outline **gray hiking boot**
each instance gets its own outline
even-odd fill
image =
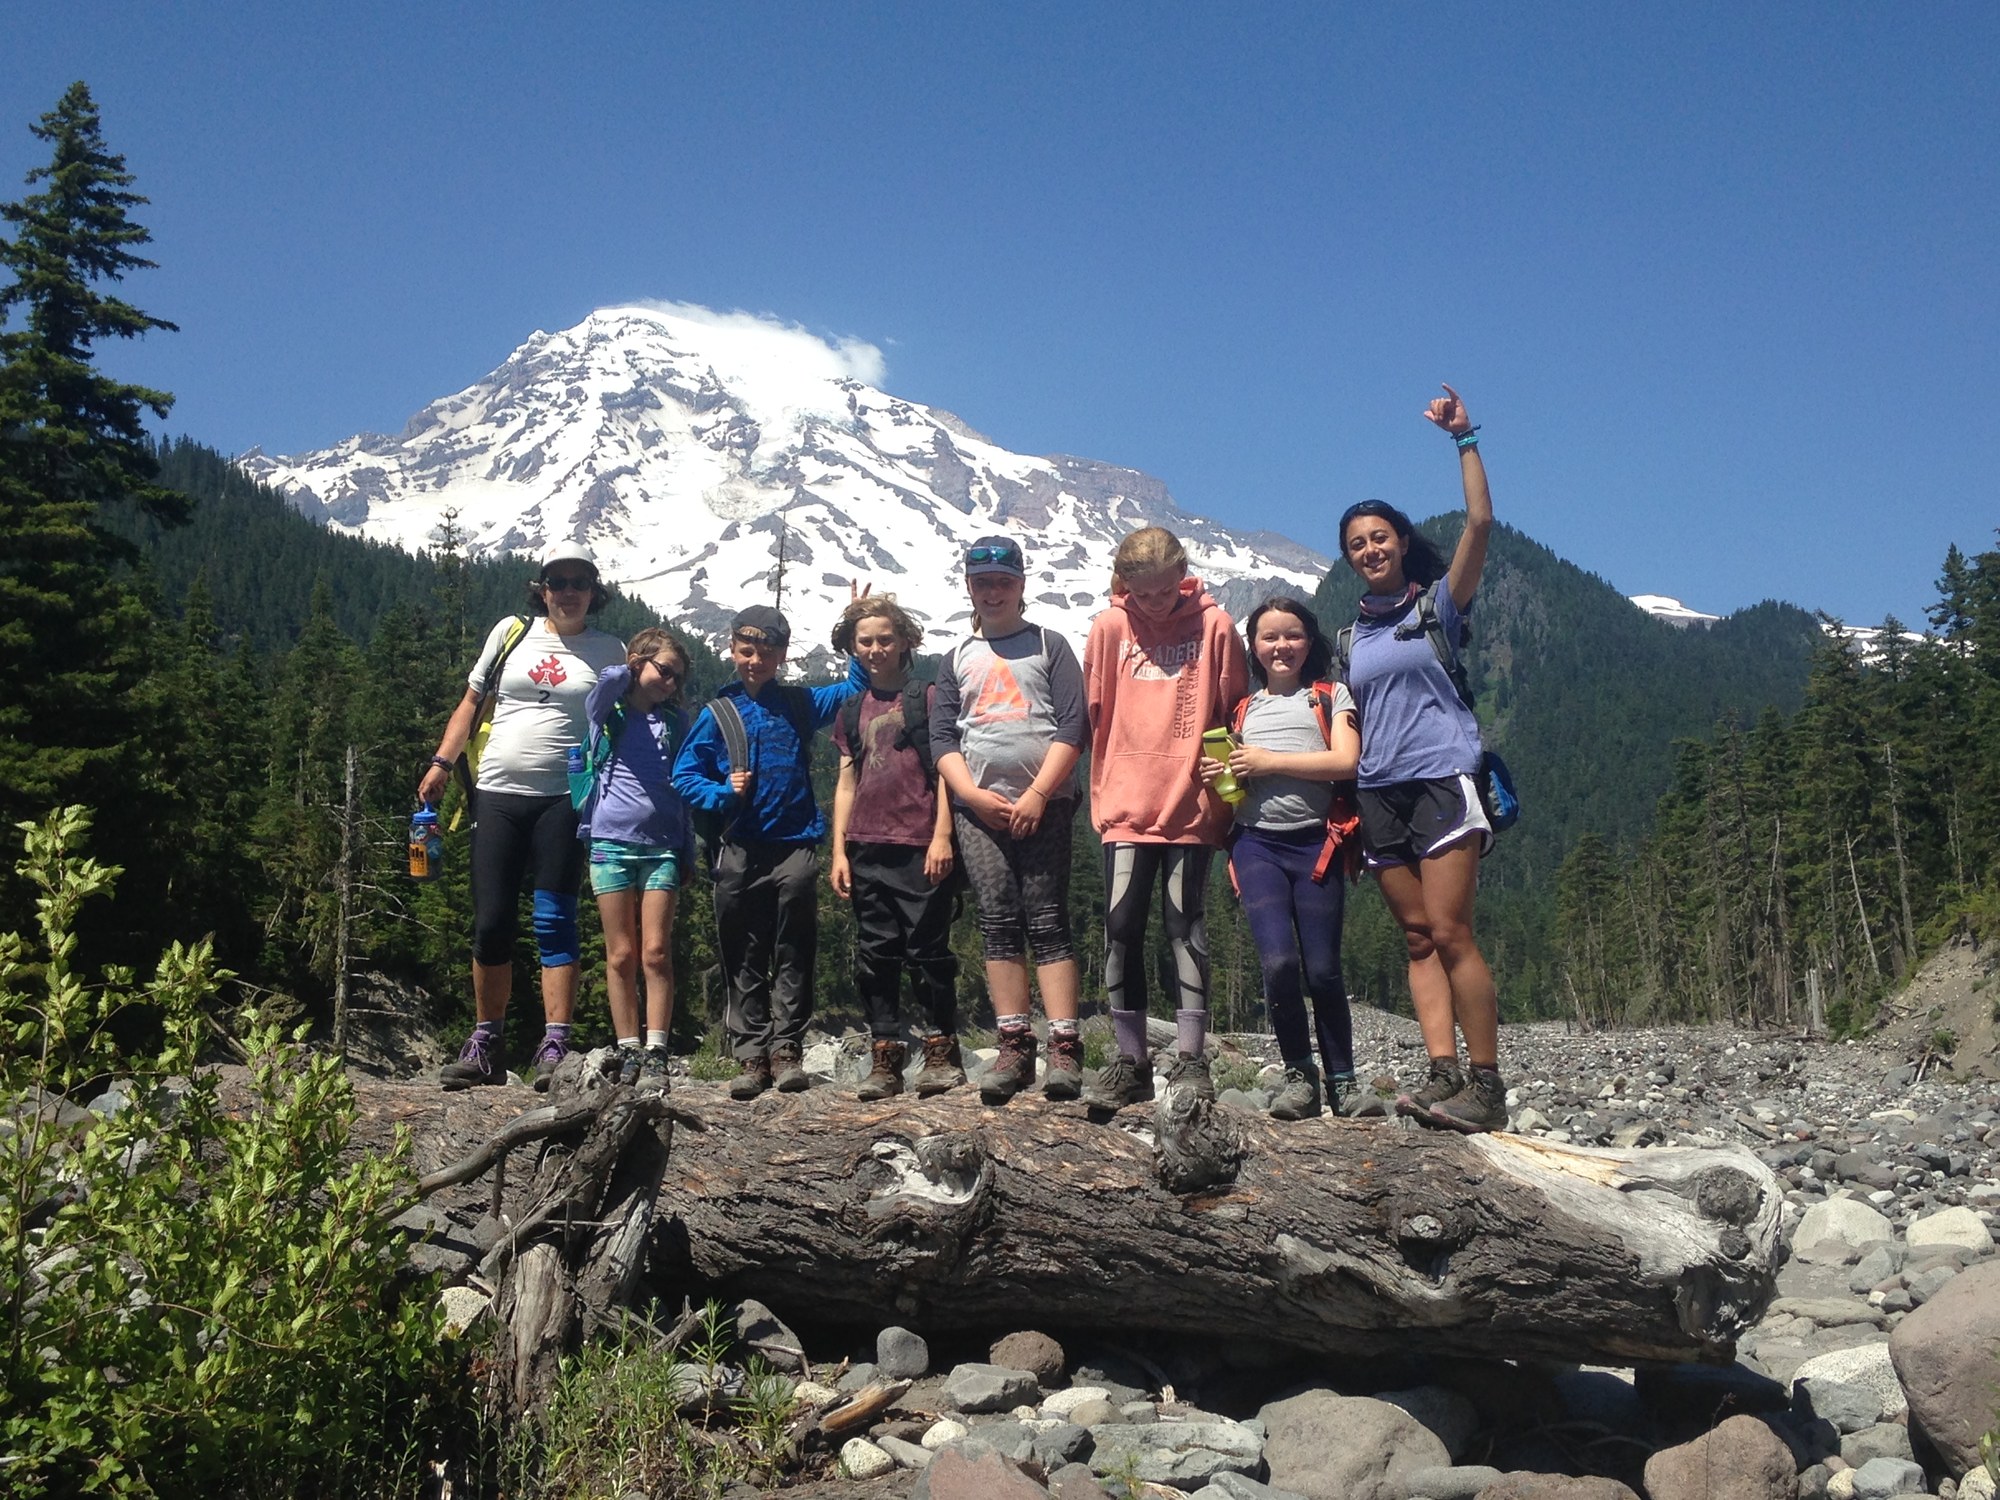
[[[606,1070],[615,1084],[630,1087],[638,1084],[644,1055],[643,1048],[621,1046],[615,1048]]]
[[[1199,1098],[1213,1101],[1216,1095],[1210,1066],[1206,1053],[1192,1054],[1177,1051],[1166,1073],[1165,1084],[1166,1088],[1191,1087]]]
[[[992,1066],[980,1082],[981,1100],[990,1104],[1004,1103],[1033,1082],[1035,1070],[1036,1037],[1027,1027],[1001,1028],[998,1041],[998,1054]]]
[[[547,1092],[556,1071],[569,1052],[567,1041],[551,1033],[546,1033],[533,1058],[533,1087],[538,1092]]]
[[[1427,1123],[1468,1134],[1503,1131],[1507,1128],[1506,1087],[1497,1069],[1474,1065],[1468,1069],[1463,1088],[1451,1096],[1433,1105],[1424,1118]]]
[[[1413,1091],[1404,1091],[1397,1097],[1396,1108],[1400,1114],[1425,1120],[1433,1108],[1460,1091],[1465,1083],[1456,1055],[1448,1057],[1431,1057],[1426,1083]]]
[[[770,1059],[761,1053],[741,1059],[741,1072],[730,1084],[728,1090],[729,1096],[740,1101],[754,1098],[772,1086],[773,1076]]]
[[[926,1037],[923,1045],[924,1063],[915,1080],[915,1090],[920,1098],[932,1097],[964,1084],[966,1080],[960,1043],[956,1035],[935,1034]]]
[[[1120,1053],[1092,1076],[1082,1092],[1083,1102],[1093,1110],[1115,1111],[1131,1104],[1150,1101],[1155,1097],[1154,1082],[1149,1061],[1141,1061]]]
[[[665,1046],[655,1046],[644,1049],[638,1070],[637,1087],[641,1094],[664,1095],[670,1091],[669,1052]]]
[[[497,1037],[490,1039],[476,1028],[465,1043],[457,1060],[442,1066],[439,1080],[444,1091],[454,1091],[480,1085],[505,1085],[511,1081],[504,1064],[504,1046]]]
[[[871,1049],[871,1069],[857,1089],[856,1098],[865,1101],[876,1101],[902,1093],[904,1087],[903,1070],[907,1060],[907,1047],[902,1041],[886,1038],[874,1038]]]
[[[805,1091],[810,1085],[810,1077],[803,1068],[801,1049],[795,1044],[781,1044],[773,1049],[771,1064],[774,1074],[775,1086],[779,1091],[787,1093]]]
[[[1344,1118],[1386,1117],[1388,1111],[1384,1100],[1374,1089],[1361,1085],[1352,1073],[1328,1075],[1325,1082],[1329,1105],[1335,1115]]]
[[[1076,1032],[1059,1033],[1051,1029],[1047,1047],[1047,1059],[1042,1090],[1047,1099],[1059,1101],[1076,1100],[1082,1089],[1082,1039]]]
[[[1317,1118],[1321,1112],[1320,1074],[1315,1063],[1307,1062],[1286,1065],[1281,1084],[1267,1111],[1273,1119],[1295,1121]]]

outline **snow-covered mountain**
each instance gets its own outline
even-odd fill
[[[1104,600],[1116,540],[1139,525],[1164,524],[1184,540],[1197,571],[1233,611],[1278,588],[1310,598],[1330,560],[1275,533],[1237,533],[1178,510],[1163,483],[1140,472],[1073,457],[1028,457],[1003,449],[947,412],[883,393],[881,355],[864,343],[836,344],[768,319],[663,303],[601,310],[567,331],[535,334],[485,379],[420,411],[397,437],[361,434],[325,450],[284,458],[246,453],[243,466],[324,523],[414,550],[431,545],[450,510],[474,553],[535,552],[556,536],[589,542],[606,575],[674,620],[719,642],[738,607],[772,601],[782,560],[782,600],[801,648],[823,642],[856,577],[895,594],[943,645],[962,635],[969,613],[959,573],[962,546],[984,533],[1010,533],[1026,543],[1031,616],[1079,639]]]

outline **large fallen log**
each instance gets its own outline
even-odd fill
[[[664,1170],[652,1273],[829,1317],[901,1321],[933,1328],[1032,1323],[1162,1330],[1211,1338],[1261,1337],[1313,1351],[1433,1350],[1615,1362],[1725,1360],[1774,1289],[1783,1195],[1770,1171],[1743,1149],[1608,1151],[1505,1135],[1463,1139],[1388,1121],[1279,1122],[1189,1100],[1130,1108],[1105,1124],[1025,1096],[1004,1109],[983,1108],[971,1093],[865,1104],[830,1090],[706,1108],[710,1130],[682,1133]]]
[[[546,1105],[518,1087],[439,1097],[433,1085],[357,1083],[364,1139],[410,1126],[427,1184],[467,1222],[481,1215],[496,1247],[485,1263],[517,1342],[516,1375],[524,1398],[552,1355],[636,1294],[750,1296],[809,1319],[901,1322],[928,1329],[1035,1325],[1269,1340],[1311,1352],[1432,1351],[1609,1362],[1726,1360],[1773,1293],[1783,1197],[1771,1172],[1742,1148],[1602,1150],[1513,1136],[1458,1138],[1391,1120],[1281,1123],[1179,1095],[1102,1120],[1025,1095],[1005,1108],[982,1107],[973,1091],[865,1104],[832,1087],[740,1104],[701,1084],[677,1088],[670,1110],[690,1127],[668,1135],[659,1107],[635,1112],[629,1092],[582,1080],[582,1094]],[[495,1195],[493,1137],[536,1147],[540,1160],[513,1167]]]

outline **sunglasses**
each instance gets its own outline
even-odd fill
[[[595,584],[595,579],[588,575],[546,575],[542,581],[544,588],[551,591],[564,592],[582,592],[592,590]]]
[[[673,667],[654,660],[651,663],[658,674],[668,683],[675,683],[681,680],[681,673]]]
[[[1020,555],[1018,549],[1010,547],[981,546],[969,549],[965,555],[966,564],[1019,563]]]

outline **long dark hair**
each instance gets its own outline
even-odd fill
[[[1290,596],[1274,595],[1257,604],[1246,618],[1244,628],[1251,675],[1259,688],[1268,687],[1268,673],[1256,655],[1254,647],[1259,619],[1268,612],[1281,612],[1293,615],[1301,621],[1309,642],[1308,651],[1300,673],[1301,681],[1306,685],[1325,680],[1331,668],[1332,650],[1310,605]]]
[[[1408,516],[1395,506],[1378,499],[1368,499],[1349,507],[1341,517],[1339,534],[1343,560],[1347,560],[1347,532],[1352,521],[1363,516],[1379,517],[1389,522],[1406,547],[1403,568],[1405,580],[1425,587],[1443,578],[1448,571],[1449,563],[1435,543],[1414,528]]]

